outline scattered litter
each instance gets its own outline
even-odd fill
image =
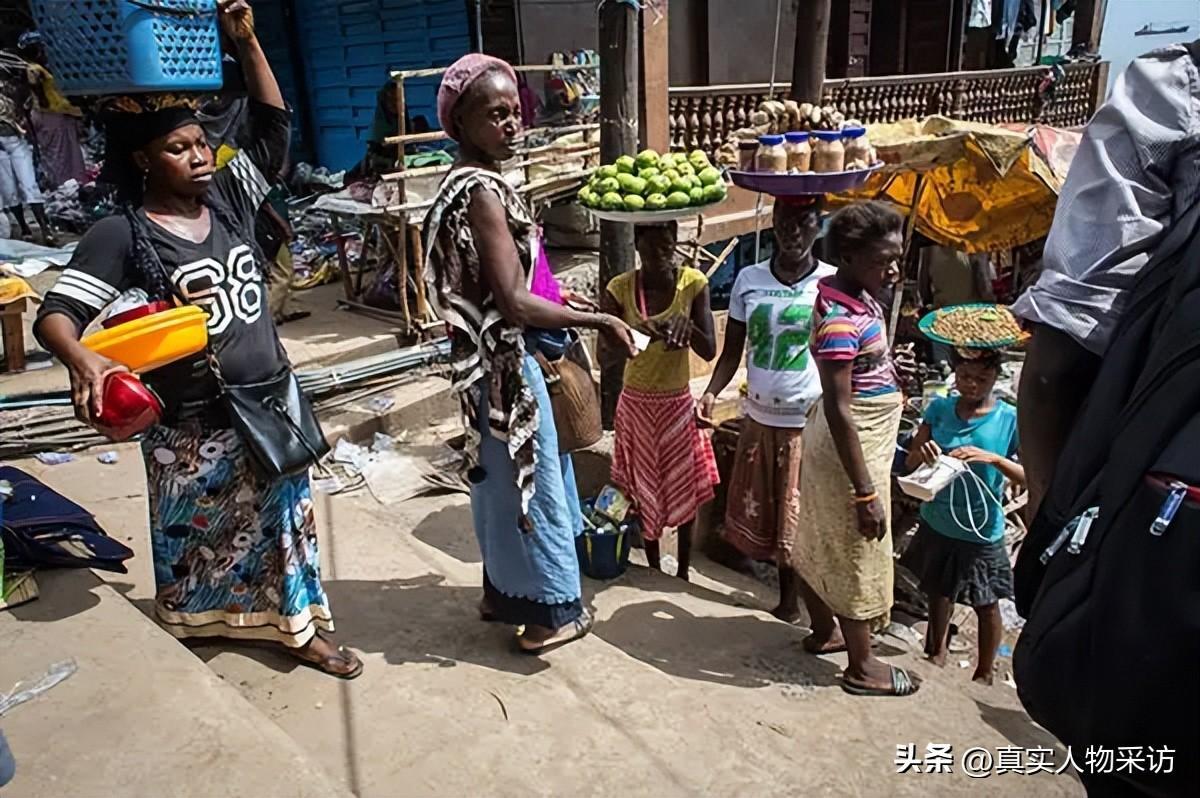
[[[371,446],[367,449],[344,438],[339,440],[330,457],[332,462],[328,469],[335,473],[322,477],[312,484],[322,493],[340,493],[359,488],[365,483],[378,502],[387,505],[396,504],[435,490],[470,492],[456,470],[436,467],[423,457],[402,454],[396,449],[407,440],[407,433],[391,436],[377,432]]]
[[[489,691],[489,693],[496,701],[500,707],[505,721],[509,721],[509,714],[506,706],[502,699],[495,692]]]
[[[376,432],[371,447],[371,452],[375,453],[390,452],[394,450],[397,443],[397,438],[384,433]]]
[[[677,575],[679,566],[677,559],[670,555],[662,555],[660,559],[662,573],[673,576]]]
[[[74,455],[66,452],[41,452],[35,454],[35,458],[44,465],[53,466],[59,465],[71,462],[76,459]]]
[[[101,463],[107,465],[116,465],[119,461],[119,454],[115,451],[107,451],[97,455],[97,460]]]
[[[27,686],[26,681],[18,682],[9,693],[0,696],[0,717],[17,706],[31,700],[53,688],[74,674],[78,668],[76,661],[72,659],[54,664],[35,682]]]
[[[369,460],[363,470],[363,475],[372,494],[381,504],[388,505],[398,504],[430,491],[432,487],[429,477],[435,476],[426,461],[420,458],[390,451],[380,453]]]
[[[971,664],[969,660],[958,660],[958,668],[963,669],[970,668]]]
[[[370,453],[362,447],[342,437],[337,443],[332,453],[332,461],[348,466],[347,470],[357,473],[361,473],[369,461]]]
[[[1025,620],[1018,614],[1015,604],[1011,599],[1000,599],[999,606],[1003,625],[1006,630],[1013,631],[1022,629],[1025,624]]]
[[[963,637],[962,635],[954,635],[950,640],[947,648],[950,653],[962,653],[974,650],[974,645],[972,641]]]
[[[884,634],[902,641],[911,649],[919,649],[923,647],[923,642],[918,634],[911,628],[898,622],[892,621],[884,631]]]
[[[358,491],[366,486],[366,482],[361,473],[352,466],[327,460],[317,472],[318,476],[313,484],[315,488],[317,479],[322,483],[320,487],[321,492],[331,495],[344,494]]]
[[[998,655],[1001,657],[1011,657],[1013,652],[1011,646],[1007,644],[1001,644],[998,649]]]
[[[344,485],[342,481],[336,474],[330,473],[329,476],[316,478],[312,479],[310,483],[313,490],[319,493],[328,494],[336,494],[341,493],[344,489]]]
[[[375,413],[380,414],[386,413],[394,407],[396,403],[395,399],[387,396],[377,396],[367,402],[368,409]]]
[[[782,736],[790,738],[791,736],[783,727],[777,724],[760,720],[755,723],[760,726],[768,729]]]
[[[448,472],[457,470],[460,466],[462,461],[462,453],[446,446],[442,453],[430,459],[430,465],[435,469],[439,471]]]
[[[323,709],[324,704],[320,701],[319,701],[314,704],[315,709],[319,710]]]

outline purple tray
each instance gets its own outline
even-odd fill
[[[866,169],[827,173],[805,173],[795,174],[750,172],[731,170],[729,174],[734,185],[748,190],[776,196],[793,196],[826,194],[843,192],[861,187],[872,174],[881,169],[884,163],[877,163]]]

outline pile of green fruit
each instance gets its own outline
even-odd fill
[[[645,150],[635,157],[621,156],[613,164],[597,167],[588,184],[579,191],[578,199],[586,207],[601,210],[632,212],[681,209],[712,204],[725,200],[727,190],[720,171],[713,166],[704,152],[658,154],[653,150]]]

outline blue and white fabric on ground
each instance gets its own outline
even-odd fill
[[[529,532],[521,527],[521,499],[512,473],[514,465],[506,443],[492,436],[486,426],[487,412],[486,397],[478,417],[484,421],[480,451],[480,466],[471,472],[471,500],[475,531],[483,558],[485,596],[496,618],[512,625],[530,624],[556,629],[577,620],[582,614],[580,572],[574,541],[584,525],[570,456],[558,456],[558,442],[550,400],[543,374],[532,356],[525,354],[522,365],[524,380],[537,400],[539,419],[535,440],[538,457],[534,480],[535,490],[528,514]]]

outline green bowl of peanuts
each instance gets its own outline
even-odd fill
[[[973,303],[944,307],[929,313],[921,319],[918,325],[922,333],[931,340],[956,347],[972,349],[997,349],[1015,346],[1024,342],[1026,335],[1009,309],[1001,305],[985,303]]]

